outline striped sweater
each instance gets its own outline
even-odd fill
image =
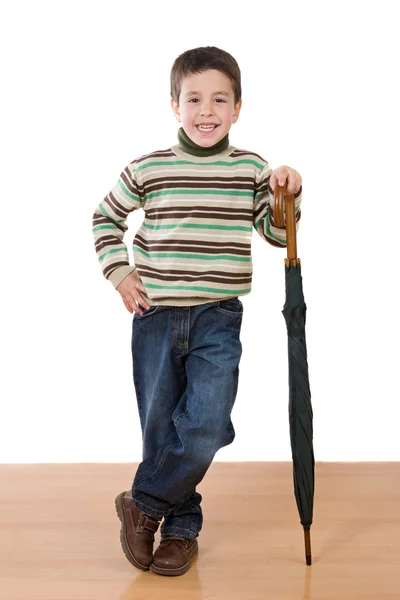
[[[251,291],[252,271],[251,244],[253,226],[263,239],[275,246],[282,247],[286,246],[286,231],[275,226],[270,205],[271,195],[269,185],[271,169],[267,162],[255,153],[237,149],[229,145],[226,150],[211,156],[201,157],[186,153],[177,145],[165,150],[157,151],[133,161],[124,169],[117,183],[96,209],[93,218],[93,230],[96,251],[105,277],[116,287],[135,267],[147,291],[145,298],[149,304],[190,306],[247,294]],[[126,221],[129,214],[140,207],[144,210],[144,221],[134,237],[133,248],[134,266],[129,264],[128,250],[123,240],[127,227]],[[296,200],[297,220],[300,219],[300,192]]]

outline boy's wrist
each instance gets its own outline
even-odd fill
[[[119,267],[112,272],[108,279],[112,284],[115,289],[116,289],[121,282],[130,274],[136,269],[136,267],[131,265],[124,265],[120,267]]]

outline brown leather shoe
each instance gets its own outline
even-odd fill
[[[158,528],[160,520],[148,516],[139,510],[133,502],[130,492],[122,492],[117,497],[115,501],[116,510],[121,523],[121,528],[120,537],[122,548],[126,557],[130,563],[139,569],[144,570],[148,570],[153,559],[153,554],[154,534]]]
[[[166,536],[161,539],[161,542],[154,554],[153,562],[150,566],[151,571],[160,575],[171,576],[176,576],[181,575],[188,571],[192,558],[198,551],[198,544],[196,539],[192,540],[177,536]]]

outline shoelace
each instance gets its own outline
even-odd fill
[[[160,546],[161,545],[167,545],[174,541],[179,542],[185,547],[187,546],[190,541],[184,538],[176,536],[169,536],[167,537],[161,540]]]

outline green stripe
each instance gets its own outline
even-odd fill
[[[126,252],[124,248],[117,248],[115,249],[111,249],[106,252],[100,256],[98,257],[99,261],[103,260],[107,255],[119,252]]]
[[[241,191],[231,190],[227,191],[223,190],[203,189],[169,189],[150,193],[146,195],[146,199],[150,199],[157,196],[177,194],[199,195],[203,194],[231,196],[246,196],[253,197],[253,191]]]
[[[238,160],[233,162],[217,161],[210,164],[221,166],[230,166],[228,167],[235,166],[241,164],[250,164],[255,166],[260,169],[263,169],[264,167],[263,165],[253,160],[249,159],[245,159],[241,160]]]
[[[127,196],[136,201],[140,203],[143,201],[137,196],[131,193],[126,187],[121,179],[119,179],[118,182],[122,190]]]
[[[264,169],[263,165],[254,160],[248,159],[243,159],[230,162],[224,161],[219,161],[204,163],[193,162],[184,160],[170,161],[167,160],[163,161],[155,161],[143,164],[139,166],[137,170],[140,171],[147,168],[155,166],[164,166],[187,165],[195,165],[196,167],[205,166],[212,166],[210,165],[233,167],[242,164],[250,164],[255,166],[260,169]]]
[[[268,197],[269,194],[270,196],[270,192],[267,190],[265,190],[265,191],[257,193],[255,196],[255,200],[258,200],[260,197],[265,196],[263,197]]]
[[[238,226],[226,226],[212,225],[192,224],[184,223],[180,224],[162,225],[158,226],[146,224],[144,221],[143,226],[149,229],[154,230],[168,229],[183,228],[211,229],[212,230],[223,230],[252,231],[252,227]]]
[[[205,260],[229,260],[243,262],[251,262],[251,257],[243,257],[245,258],[229,255],[207,255],[183,253],[161,252],[154,252],[150,253],[145,251],[137,246],[133,245],[134,250],[140,253],[149,258],[189,258]]]
[[[164,160],[166,161],[156,161],[148,163],[143,164],[138,166],[137,170],[140,171],[147,168],[154,166],[167,166],[176,165],[191,164],[195,164],[197,163],[193,163],[183,160],[174,161],[170,161]]]
[[[250,292],[252,288],[238,289],[229,289],[209,288],[201,286],[165,286],[147,283],[145,287],[150,288],[157,289],[182,290],[199,291],[215,293],[214,292],[225,294],[246,294]]]
[[[280,238],[275,235],[271,232],[269,215],[268,212],[265,216],[265,232],[267,236],[273,239],[282,244],[286,244],[286,243],[285,239]],[[261,217],[256,223],[254,227],[255,227],[256,231],[262,219]]]
[[[92,230],[94,232],[101,230],[108,229],[118,229],[116,226],[111,224],[106,224],[108,225],[102,225],[94,227]]]

